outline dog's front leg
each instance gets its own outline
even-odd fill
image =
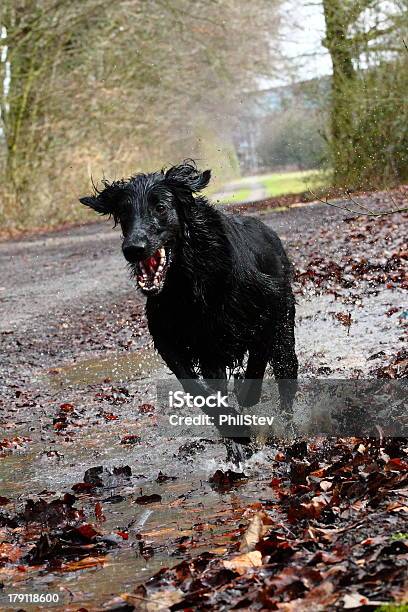
[[[249,407],[253,406],[259,402],[261,395],[263,379],[268,360],[267,355],[260,353],[255,353],[254,351],[250,351],[244,380],[236,380],[235,388],[239,404],[243,407]]]
[[[182,385],[185,392],[190,393],[195,396],[200,395],[206,397],[214,393],[213,389],[203,381],[199,379],[188,359],[185,355],[177,353],[177,352],[162,345],[158,346],[156,343],[156,347],[161,356],[169,368],[174,374]]]
[[[205,380],[200,380],[186,358],[181,356],[170,350],[164,350],[162,346],[162,350],[158,349],[160,354],[168,366],[176,376],[182,385],[185,392],[189,393],[195,397],[200,396],[207,398],[215,395],[215,390]],[[236,442],[242,444],[249,444],[251,432],[249,427],[245,425],[240,425],[238,429],[233,418],[231,425],[229,421],[221,422],[220,414],[233,417],[237,420],[238,412],[232,407],[223,405],[222,410],[216,406],[212,407],[204,404],[201,410],[212,419],[212,422],[223,438],[231,438]],[[226,394],[227,390],[225,386]]]
[[[212,364],[208,364],[205,360],[200,360],[200,365],[203,378],[206,384],[210,387],[215,391],[219,391],[225,396],[228,392],[228,386],[227,381],[226,368],[221,366],[215,366]]]

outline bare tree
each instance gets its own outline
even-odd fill
[[[6,182],[14,196],[12,206],[3,216],[17,215],[22,210],[38,217],[35,207],[41,199],[44,217],[61,218],[71,189],[86,182],[90,173],[131,171],[143,166],[166,162],[182,155],[199,155],[202,150],[202,141],[217,136],[220,141],[230,142],[242,93],[256,85],[258,79],[271,71],[273,52],[270,41],[277,23],[275,7],[278,0],[256,0],[250,5],[242,0],[151,0],[120,0],[115,3],[103,0],[3,0],[0,10],[0,24],[5,34],[0,43],[7,52],[7,60],[1,64],[0,79],[4,86],[7,69],[11,76],[8,86],[1,89],[1,112],[0,157]]]

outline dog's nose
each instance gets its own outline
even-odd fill
[[[148,255],[147,248],[147,241],[140,240],[142,241],[135,242],[127,245],[123,245],[122,249],[124,256],[129,263],[135,263],[141,260],[146,259]]]

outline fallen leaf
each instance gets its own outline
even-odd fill
[[[392,470],[405,472],[408,471],[408,463],[399,458],[393,458],[386,464],[385,469],[388,470]]]
[[[99,535],[99,534],[94,528],[92,525],[85,523],[73,529],[83,538],[87,541],[92,542],[97,535]]]
[[[224,560],[223,564],[225,568],[236,571],[240,574],[244,574],[246,570],[252,567],[260,567],[262,564],[262,557],[261,552],[256,550],[244,554],[233,557],[229,560]]]
[[[13,545],[9,543],[3,542],[5,543],[0,543],[0,564],[11,562],[9,563],[15,563],[21,556],[21,552],[18,547]]]
[[[133,434],[129,434],[127,435],[126,435],[121,439],[120,444],[125,445],[130,445],[137,444],[141,442],[141,437]]]
[[[103,508],[101,503],[99,502],[98,501],[95,505],[95,510],[94,508],[95,513],[95,517],[101,522],[106,521],[106,518],[103,512]]]
[[[242,483],[247,479],[246,475],[243,473],[230,470],[225,471],[218,470],[209,478],[209,482],[213,485],[213,487],[219,490],[227,490]]]
[[[332,486],[332,483],[329,481],[322,480],[320,483],[320,488],[325,492],[329,490]]]
[[[239,550],[244,553],[249,552],[254,550],[256,545],[264,534],[268,531],[268,527],[266,526],[265,521],[270,520],[265,512],[257,512],[250,522],[246,531],[242,537]]]
[[[168,590],[156,592],[149,596],[144,605],[140,606],[140,599],[138,605],[138,609],[146,610],[146,612],[156,612],[168,610],[174,605],[179,603],[183,600],[185,596],[183,592],[180,589]]]
[[[159,502],[161,502],[161,496],[157,494],[152,494],[150,495],[143,495],[136,498],[135,502],[142,505]]]
[[[69,403],[64,403],[60,405],[60,410],[63,412],[68,413],[73,411],[75,407],[74,406],[73,404]]]
[[[174,476],[168,476],[165,474],[160,470],[156,479],[156,482],[162,483],[167,481],[170,480],[175,480],[178,478]]]
[[[383,601],[370,600],[366,597],[356,592],[350,594],[346,594],[343,598],[343,609],[354,609],[359,608],[365,606],[378,607],[387,603]]]
[[[143,414],[149,414],[154,413],[155,409],[154,405],[146,403],[144,404],[143,404],[138,407],[138,411]]]
[[[95,487],[96,486],[91,483],[82,482],[74,484],[71,488],[74,492],[79,493],[88,493],[92,492],[95,488]]]
[[[104,565],[106,561],[106,557],[86,557],[86,558],[74,561],[68,563],[64,563],[59,569],[59,571],[66,571],[66,572],[82,570],[100,565]]]

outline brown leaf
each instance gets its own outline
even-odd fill
[[[70,488],[77,493],[88,493],[92,492],[95,488],[95,487],[96,486],[91,483],[84,482],[80,482],[75,484]]]
[[[209,478],[209,482],[213,485],[213,487],[219,490],[228,490],[235,486],[241,485],[247,478],[245,474],[240,472],[236,472],[231,470],[224,471],[220,470],[216,470],[216,472]]]
[[[141,609],[147,612],[163,612],[170,609],[174,605],[180,603],[184,598],[184,593],[179,589],[175,589],[173,590],[161,590],[149,596],[147,600],[140,607],[140,600],[139,600],[137,609]]]
[[[63,564],[59,569],[59,571],[65,571],[67,572],[81,570],[93,567],[100,565],[104,565],[106,561],[106,557],[91,557],[91,556],[82,559]]]
[[[0,564],[9,562],[14,564],[21,556],[21,551],[15,546],[9,543],[3,542],[5,543],[0,543]]]
[[[249,552],[254,550],[256,545],[262,537],[268,530],[266,523],[267,521],[271,522],[268,516],[265,512],[257,512],[254,516],[250,522],[247,529],[242,538],[240,544],[239,551],[244,553]]]
[[[352,322],[351,313],[336,313],[335,316],[336,319],[349,330]]]
[[[106,521],[106,518],[103,512],[103,508],[101,503],[99,502],[98,501],[95,505],[95,510],[94,508],[96,518],[100,521]]]
[[[293,600],[287,603],[278,603],[276,607],[284,612],[310,612],[311,608],[315,612],[325,612],[338,598],[338,594],[335,592],[333,583],[326,580],[309,591],[304,598]]]
[[[368,604],[369,601],[368,598],[356,592],[350,594],[346,594],[343,598],[343,609],[350,609],[359,608],[363,606]]]
[[[399,458],[393,458],[386,464],[385,469],[386,470],[406,472],[408,471],[408,463]]]
[[[75,526],[74,531],[76,532],[86,541],[92,542],[99,533],[96,531],[92,525],[85,523],[76,528]]]
[[[143,404],[142,404],[138,407],[138,411],[143,414],[150,414],[155,412],[155,406],[151,404],[145,403]]]
[[[141,437],[133,434],[129,434],[124,436],[121,440],[120,444],[125,445],[130,445],[137,444],[141,442]]]
[[[144,495],[140,496],[135,500],[137,504],[139,504],[143,505],[152,503],[161,502],[161,496],[157,494],[152,494],[150,495]]]
[[[226,569],[234,570],[240,574],[244,574],[249,568],[254,567],[260,567],[262,564],[262,554],[258,551],[253,551],[244,554],[233,557],[229,560],[224,560],[223,564]]]
[[[322,480],[320,483],[320,488],[325,492],[329,490],[332,486],[332,484],[330,481]]]
[[[75,408],[73,404],[69,403],[64,403],[60,405],[60,411],[67,413],[72,412]]]

